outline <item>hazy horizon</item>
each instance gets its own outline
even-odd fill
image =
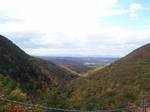
[[[38,57],[51,57],[62,58],[60,57],[64,58],[62,57],[68,58],[66,57],[71,58],[121,58],[121,56],[109,56],[95,55],[33,55],[31,56]]]

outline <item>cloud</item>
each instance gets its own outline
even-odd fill
[[[131,5],[130,3],[129,9],[134,12],[134,11],[142,9],[142,8],[141,4],[137,3],[132,3]]]
[[[3,17],[5,16],[1,17],[0,18],[0,24],[5,24],[14,23],[22,21],[21,20],[9,17]]]
[[[99,29],[99,22],[101,19],[101,17],[111,13],[112,8],[115,6],[118,1],[119,0],[66,0],[37,0],[21,0],[23,1],[17,0],[12,0],[14,1],[6,0],[1,0],[0,9],[1,10],[8,10],[9,12],[9,16],[13,18],[17,17],[18,19],[22,20],[22,22],[10,23],[6,25],[2,25],[0,26],[1,32],[20,32],[34,30],[39,32],[46,33],[53,32],[51,33],[60,32],[67,32],[65,33],[71,32],[77,35],[81,33],[93,32]],[[121,12],[119,11],[114,11],[115,14]],[[33,7],[34,4],[34,9]]]
[[[17,45],[21,46],[27,53],[34,55],[62,55],[66,56],[70,55],[79,56],[91,56],[95,55],[108,56],[123,56],[127,54],[136,48],[140,47],[140,46],[150,42],[150,35],[149,31],[131,31],[126,29],[114,28],[110,28],[108,29],[102,29],[97,32],[81,35],[83,36],[79,35],[75,37],[74,38],[74,34],[70,33],[67,34],[62,32],[63,33],[48,34],[50,35],[39,34],[35,32],[29,32],[24,33],[24,32],[9,34],[8,36],[11,40],[15,41]]]
[[[140,9],[141,5],[136,3],[130,4],[129,9],[119,8],[118,5],[119,1],[117,0],[64,0],[37,0],[12,0],[14,1],[6,0],[1,0],[0,9],[1,11],[2,9],[5,13],[0,16],[6,15],[12,18],[15,18],[22,21],[10,22],[6,25],[7,24],[3,25],[0,26],[1,32],[20,32],[28,30],[33,30],[44,33],[51,32],[73,32],[80,33],[93,32],[100,28],[99,22],[102,20],[102,17],[109,16],[118,16],[129,13],[131,17],[134,17],[138,15],[137,12]],[[5,21],[9,21],[7,20],[5,19]],[[33,7],[34,4],[34,9]]]
[[[148,31],[140,31],[128,30],[121,27],[117,28],[114,25],[114,28],[101,26],[101,21],[104,17],[117,16],[121,16],[126,14],[132,17],[138,17],[138,11],[142,10],[142,5],[138,3],[133,3],[126,6],[128,8],[123,8],[119,6],[119,0],[0,0],[0,11],[4,10],[2,11],[5,13],[0,13],[0,32],[8,37],[27,52],[30,54],[35,55],[88,55],[118,55],[122,56],[128,53],[132,50],[136,48],[145,43],[150,42]],[[14,20],[11,18],[17,18]]]
[[[143,8],[141,4],[137,3],[132,3],[132,5],[131,3],[129,7],[130,15],[129,13],[130,17],[138,17],[139,16],[137,12]]]

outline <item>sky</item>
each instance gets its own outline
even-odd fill
[[[48,56],[115,56],[120,57],[124,56],[129,53],[133,50],[145,44],[150,43],[150,1],[148,0],[0,0],[0,34],[5,36],[11,40],[29,54],[33,55]]]

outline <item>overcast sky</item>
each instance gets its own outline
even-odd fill
[[[32,55],[39,55],[62,56],[123,56],[127,54],[136,48],[150,42],[150,1],[148,0],[0,0],[0,34],[6,36],[28,53]]]

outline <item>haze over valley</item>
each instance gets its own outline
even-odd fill
[[[70,68],[72,70],[78,74],[82,75],[83,74],[89,71],[89,70],[93,70],[97,68],[104,68],[102,67],[106,66],[119,59],[120,58],[114,57],[54,57],[42,56],[44,57],[39,57],[46,60],[51,61],[59,65]]]

